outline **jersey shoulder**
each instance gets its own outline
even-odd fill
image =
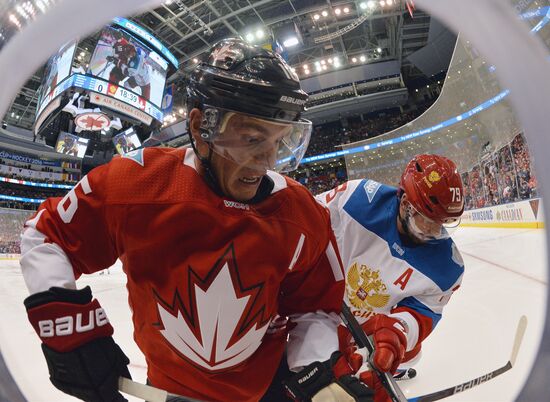
[[[195,170],[184,165],[184,157],[187,150],[182,149],[158,148],[137,149],[121,156],[116,156],[108,165],[107,174],[102,177],[95,175],[94,180],[104,182],[106,191],[105,196],[106,203],[126,203],[130,204],[155,202],[154,203],[172,202],[184,197],[197,182],[198,176]],[[90,175],[94,174],[93,170]]]
[[[374,232],[383,237],[386,230],[386,218],[395,211],[397,203],[397,188],[368,179],[364,179],[358,182],[354,182],[350,189],[349,197],[343,206],[344,211],[365,228]]]

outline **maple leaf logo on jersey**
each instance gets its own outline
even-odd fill
[[[259,347],[269,325],[270,318],[264,319],[265,306],[256,306],[258,298],[263,288],[263,283],[247,288],[243,288],[238,271],[232,244],[204,278],[200,278],[189,266],[188,282],[189,310],[185,307],[179,292],[175,291],[172,305],[165,302],[156,294],[159,316],[160,332],[178,354],[187,360],[209,371],[225,370],[241,363],[253,354]]]
[[[359,267],[356,261],[350,268],[347,275],[346,288],[347,295],[350,302],[355,308],[364,310],[373,311],[374,308],[381,308],[387,305],[391,296],[386,293],[387,287],[382,281],[379,276],[379,271],[372,270],[363,264]]]

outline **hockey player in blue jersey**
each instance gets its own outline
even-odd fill
[[[461,255],[446,229],[446,225],[457,225],[464,208],[462,181],[455,164],[445,157],[423,154],[415,157],[408,163],[401,177],[399,189],[367,179],[349,181],[328,192],[318,195],[316,199],[329,208],[332,223],[346,272],[346,286],[345,301],[367,334],[373,336],[376,349],[373,361],[379,370],[393,373],[396,377],[405,373],[420,357],[421,344],[441,319],[443,308],[460,285],[464,270]],[[350,333],[343,326],[340,334],[341,349],[353,354]],[[368,377],[371,373],[365,372],[363,377]]]

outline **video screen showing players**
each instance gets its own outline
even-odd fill
[[[102,31],[97,45],[89,65],[88,73],[116,84],[139,95],[159,107],[161,106],[168,65],[167,61],[125,32],[113,27],[105,27]]]
[[[69,76],[76,45],[75,41],[72,41],[62,46],[57,53],[52,56],[46,65],[41,85],[38,94],[38,100],[39,110],[42,110],[53,98],[53,92],[59,83]]]
[[[59,134],[55,148],[56,152],[77,157],[83,158],[86,152],[88,145],[88,139],[83,138],[67,133],[63,132]]]
[[[131,128],[113,137],[113,141],[115,148],[119,154],[123,155],[128,152],[141,146],[141,143],[138,137],[133,128]]]

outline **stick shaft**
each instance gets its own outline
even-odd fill
[[[354,339],[358,347],[365,347],[371,357],[374,352],[374,345],[364,332],[344,301],[342,307],[342,312],[341,317]],[[370,365],[372,370],[377,375],[393,402],[404,402],[408,400],[404,395],[391,374],[379,371],[371,363]]]
[[[527,325],[527,320],[526,316],[521,316],[517,326],[510,359],[505,365],[491,372],[476,378],[454,386],[428,394],[413,398],[408,399],[408,402],[429,402],[439,400],[447,397],[467,390],[483,383],[510,370],[514,366],[523,338]]]

